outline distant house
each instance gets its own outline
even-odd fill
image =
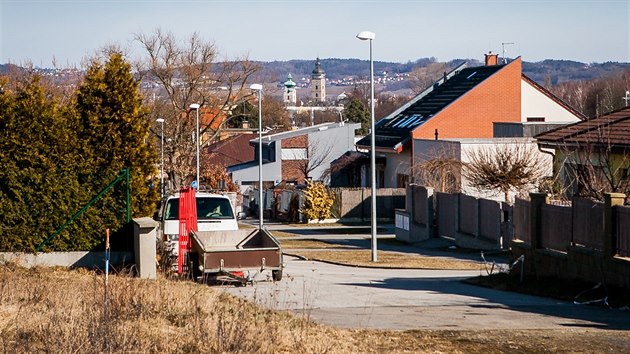
[[[249,133],[230,136],[226,139],[213,143],[204,147],[202,151],[202,162],[211,166],[217,166],[225,167],[250,161],[254,158],[254,148],[248,142],[256,136],[256,135]]]
[[[370,187],[370,155],[365,153],[356,151],[348,151],[341,156],[330,163],[330,187],[336,188],[343,187],[355,188],[360,187]],[[375,162],[378,169],[383,169],[385,165],[385,157],[378,157]]]
[[[578,195],[586,195],[592,197],[601,197],[601,192],[618,192],[630,195],[630,108],[625,108],[597,117],[549,131],[535,136],[540,147],[554,150],[554,167],[559,175],[560,183],[564,188],[567,196]]]
[[[505,65],[499,65],[497,54],[486,54],[485,66],[466,68],[465,63],[448,73],[410,101],[377,123],[375,129],[376,151],[378,155],[386,157],[386,166],[377,172],[377,180],[383,179],[383,187],[402,187],[413,178],[414,156],[422,153],[415,150],[414,140],[471,139],[488,139],[494,137],[494,123],[499,122],[523,124],[529,122],[566,124],[579,121],[584,118],[580,113],[522,74],[522,62],[520,57]],[[369,150],[371,137],[369,135],[357,142],[357,147]]]
[[[355,131],[361,127],[359,123],[342,123],[326,123],[290,131],[267,135],[262,138],[263,172],[263,182],[268,186],[272,186],[281,182],[304,183],[304,179],[320,180],[325,179],[329,170],[331,162],[346,152],[354,149],[354,143]],[[261,145],[257,137],[248,142],[253,146],[255,151],[253,160],[247,162],[228,166],[228,172],[232,175],[232,180],[239,184],[244,192],[251,185],[257,186],[259,179],[258,149]]]

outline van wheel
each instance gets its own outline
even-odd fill
[[[278,269],[280,270],[273,270],[272,273],[272,279],[275,281],[280,281],[282,279],[283,273],[282,269]]]

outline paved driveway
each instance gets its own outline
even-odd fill
[[[226,292],[246,298],[270,308],[295,311],[321,323],[343,327],[354,327],[403,330],[412,329],[446,329],[455,330],[478,329],[534,329],[584,327],[615,329],[630,329],[630,311],[611,310],[507,292],[498,291],[474,286],[459,282],[464,278],[479,275],[479,271],[391,270],[347,267],[286,257],[285,276],[282,281],[276,283],[262,279],[252,286],[243,287],[223,286],[219,288]]]

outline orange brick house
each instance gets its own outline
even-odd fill
[[[421,152],[413,151],[413,140],[465,139],[493,138],[494,123],[500,122],[513,123],[571,123],[583,119],[582,115],[522,73],[522,61],[520,57],[507,64],[498,64],[498,55],[490,53],[486,55],[484,66],[467,68],[465,63],[456,68],[404,105],[376,123],[375,145],[377,154],[386,157],[386,166],[377,172],[377,179],[383,179],[377,184],[386,187],[402,187],[409,181],[412,174],[413,156]],[[371,138],[370,134],[357,142],[357,147],[369,150]]]

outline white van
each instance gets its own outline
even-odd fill
[[[198,226],[198,231],[215,231],[238,230],[238,224],[234,209],[230,200],[227,196],[219,194],[203,192],[196,192],[196,203]],[[162,206],[160,217],[163,239],[166,243],[167,241],[176,253],[179,236],[179,192],[173,195],[168,197]]]

